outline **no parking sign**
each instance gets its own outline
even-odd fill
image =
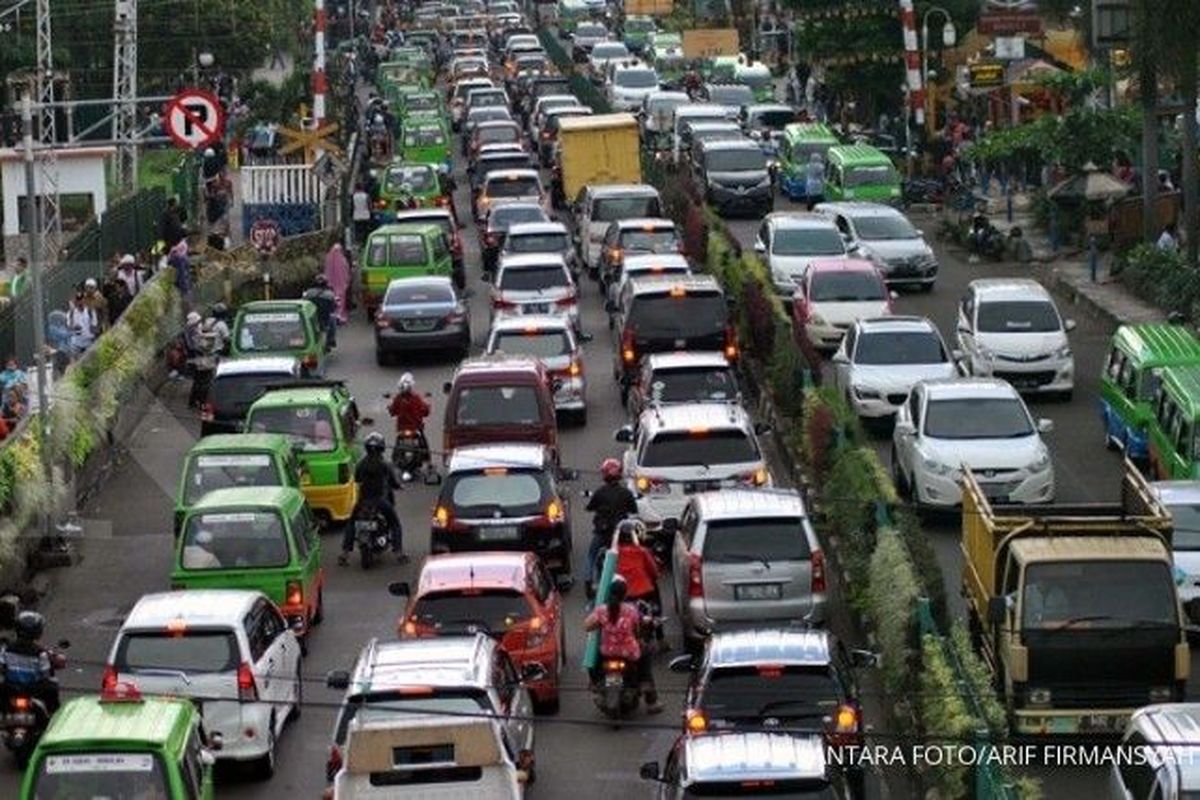
[[[222,138],[226,120],[225,112],[218,98],[212,93],[203,89],[189,88],[178,93],[167,103],[165,115],[165,128],[167,133],[179,147],[190,150],[205,146]]]

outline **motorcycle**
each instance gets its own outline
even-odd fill
[[[636,663],[622,658],[610,658],[602,656],[591,688],[594,703],[603,715],[611,720],[618,721],[631,715],[637,710],[641,696]],[[649,604],[639,600],[637,605],[645,620],[638,634],[643,648],[649,647],[655,625],[662,626],[662,618],[653,616]]]
[[[354,517],[356,547],[359,551],[361,567],[365,570],[370,569],[377,559],[388,550],[390,543],[389,522],[377,504],[372,502],[361,502]]]
[[[401,480],[407,483],[412,481],[419,471],[422,475],[426,485],[436,485],[441,483],[441,475],[433,468],[429,446],[424,430],[420,429],[400,429],[397,434],[392,451],[392,464],[400,474]],[[383,398],[389,400],[394,396],[390,393],[383,393]],[[432,395],[427,392],[423,395],[427,399],[431,399]]]
[[[47,648],[50,671],[46,674],[40,657],[18,654],[6,650],[0,652],[0,695],[3,699],[3,706],[0,710],[0,739],[12,754],[18,766],[24,767],[49,723],[53,710],[47,702],[49,694],[57,695],[58,689],[54,673],[66,667],[66,659],[61,651],[69,646],[68,641],[59,642],[58,649]]]

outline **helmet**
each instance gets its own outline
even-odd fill
[[[372,432],[365,438],[364,445],[368,451],[381,452],[386,448],[386,442],[383,435],[378,432]]]
[[[191,326],[198,325],[202,320],[202,316],[197,312],[193,311],[188,313],[186,320],[186,325]]]
[[[622,467],[620,462],[615,458],[605,458],[600,467],[600,471],[603,478],[606,482],[614,482],[620,479],[622,475]]]
[[[397,388],[400,393],[408,393],[413,391],[415,383],[414,377],[411,373],[405,372],[399,379],[397,383]]]
[[[35,641],[42,636],[45,626],[45,619],[40,613],[30,610],[18,612],[14,625],[15,633],[19,639],[27,641]]]
[[[211,313],[214,318],[219,319],[223,319],[227,317],[228,313],[228,308],[226,304],[222,302],[217,302],[211,309]]]
[[[640,544],[646,533],[646,526],[641,520],[634,518],[625,519],[618,523],[616,529],[618,536],[618,541],[623,543]]]
[[[315,276],[314,281],[314,285],[321,287],[326,287],[328,284],[328,280],[323,273],[320,273]]]

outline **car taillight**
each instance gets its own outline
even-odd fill
[[[498,309],[509,309],[518,307],[516,303],[502,298],[498,295],[492,295],[492,307]]]
[[[823,551],[819,550],[814,550],[810,558],[811,570],[811,593],[826,593],[827,587],[825,560]]]
[[[376,313],[375,322],[376,329],[383,330],[389,328],[391,324],[390,320],[384,316],[382,312]]]
[[[445,196],[438,196],[434,201],[436,206],[441,207],[448,207],[450,203],[450,199]]]
[[[723,352],[728,361],[733,361],[738,358],[739,352],[735,329],[731,326],[727,326],[725,332],[725,343]]]
[[[110,664],[105,666],[102,676],[101,687],[101,692],[110,692],[116,689],[118,682],[118,674],[116,668]]]
[[[688,596],[692,598],[702,598],[704,595],[704,590],[702,572],[702,564],[700,555],[695,553],[688,554]]]
[[[460,236],[459,237],[456,233],[451,240],[451,251],[455,254],[462,254],[463,250],[463,243]]]
[[[608,672],[623,672],[627,663],[620,659],[610,659],[605,661],[604,662],[604,670]]]
[[[374,205],[376,209],[386,209],[387,205],[387,200],[382,198],[375,201]]]
[[[237,677],[238,698],[240,702],[257,702],[259,698],[258,691],[254,675],[248,662],[242,662],[238,668]]]
[[[765,486],[769,477],[766,468],[760,468],[750,472],[737,476],[738,482],[747,486]]]
[[[643,475],[637,475],[634,482],[637,492],[641,494],[665,494],[669,493],[670,489],[668,482],[664,479]]]
[[[287,581],[285,588],[285,606],[301,606],[304,602],[302,582],[298,581]]]
[[[541,136],[542,140],[548,141],[551,139],[551,135],[550,131],[542,131]]]
[[[212,421],[215,417],[215,408],[212,402],[206,402],[201,406],[200,416],[202,421]]]
[[[583,373],[583,362],[577,358],[573,357],[571,362],[567,370],[567,375],[570,377],[580,377]]]
[[[307,354],[302,361],[302,366],[306,369],[315,369],[318,365],[318,360],[316,354]]]
[[[456,310],[447,314],[444,320],[445,323],[450,324],[458,324],[464,321],[465,317],[465,313],[461,310]]]
[[[340,749],[337,745],[331,745],[326,766],[326,777],[327,781],[333,781],[343,764],[342,755]]]
[[[827,738],[830,744],[837,745],[847,745],[856,743],[860,740],[861,726],[861,716],[858,708],[854,705],[846,703],[838,706],[833,715],[827,723]]]
[[[627,330],[622,333],[621,354],[622,360],[626,367],[636,364],[636,351],[634,337],[632,330]]]
[[[686,728],[689,733],[702,733],[708,728],[708,720],[702,711],[695,709],[689,709],[686,714]]]
[[[437,631],[435,626],[419,620],[414,617],[410,617],[401,624],[399,633],[402,638],[407,638],[426,637],[436,635]]]
[[[810,309],[807,300],[803,298],[796,298],[793,303],[794,313],[794,317],[797,322],[801,324],[807,323],[810,315]]]
[[[611,247],[608,254],[611,261],[615,263],[620,263],[623,259],[623,252],[621,248],[617,247]]]
[[[352,478],[351,465],[349,462],[344,462],[338,465],[338,473],[337,478],[339,484],[346,484],[350,482]]]
[[[439,505],[434,510],[432,521],[433,526],[439,528],[449,528],[453,519],[452,515],[447,507]]]
[[[577,304],[578,299],[576,295],[571,295],[554,301],[556,306],[572,306]]]
[[[558,523],[563,521],[565,517],[564,509],[562,504],[559,500],[555,499],[548,502],[545,512],[545,516],[548,521],[552,523]]]
[[[496,232],[490,232],[485,235],[485,241],[488,246],[495,247],[500,244],[500,234]]]

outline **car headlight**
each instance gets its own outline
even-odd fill
[[[1055,354],[1056,358],[1062,358],[1060,359],[1070,358],[1072,355],[1072,351],[1070,345],[1065,345],[1058,349]]]
[[[995,359],[995,353],[985,346],[979,345],[976,350],[976,358],[981,361],[990,362]]]
[[[1029,466],[1030,471],[1036,473],[1042,472],[1049,468],[1051,464],[1051,459],[1048,451],[1043,449],[1038,455],[1036,459]]]
[[[808,324],[820,327],[826,327],[828,324],[820,314],[814,311],[810,311],[808,318]]]
[[[950,475],[956,472],[955,468],[928,456],[924,456],[921,461],[922,467],[925,470],[936,475],[945,476]]]
[[[856,385],[851,388],[856,398],[861,400],[866,399],[877,399],[881,396],[879,391],[873,388]]]
[[[1044,688],[1031,688],[1027,690],[1027,701],[1030,706],[1050,706],[1052,699],[1052,694],[1050,689]]]
[[[772,183],[769,171],[766,176],[757,184],[757,188],[769,187]]]

